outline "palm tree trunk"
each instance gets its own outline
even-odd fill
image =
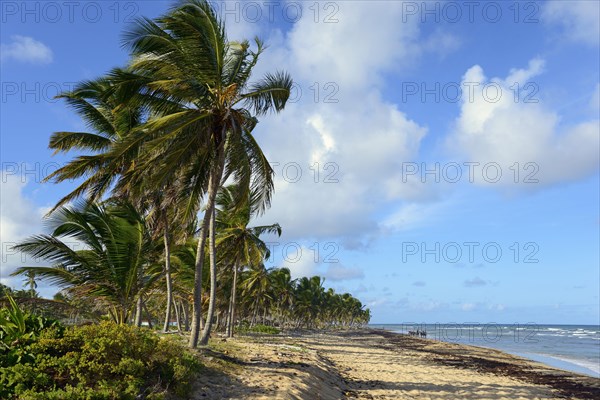
[[[129,321],[128,317],[129,317],[127,310],[128,309],[125,305],[121,305],[118,310],[117,314],[118,318],[118,324],[120,325],[127,324]]]
[[[231,298],[228,305],[227,314],[226,312],[225,331],[226,337],[229,337],[230,328],[231,314]]]
[[[142,302],[144,311],[145,311],[147,316],[149,328],[153,330],[152,317],[146,306],[145,302]]]
[[[191,331],[189,347],[193,348],[197,347],[199,337],[202,327],[202,278],[202,274],[205,252],[206,239],[208,228],[208,220],[209,208],[207,208],[204,216],[202,225],[200,229],[200,236],[198,242],[196,253],[196,262],[194,284],[193,299],[192,312]]]
[[[213,170],[208,183],[208,194],[207,205],[200,233],[196,255],[195,276],[194,282],[193,305],[193,313],[189,347],[196,348],[198,344],[198,340],[200,333],[201,318],[202,298],[202,271],[204,260],[205,243],[212,214],[214,210],[216,195],[222,177],[225,158],[224,150],[221,147],[217,167]]]
[[[173,301],[173,306],[175,313],[177,328],[177,329],[180,334],[182,330],[181,327],[181,321],[180,310],[176,301],[174,299]]]
[[[184,304],[182,300],[181,304],[183,315],[184,323],[184,327],[186,332],[189,331],[190,327],[189,322],[188,307],[187,300],[185,304]]]
[[[258,310],[258,296],[254,303],[254,308],[251,321],[250,323],[250,327],[253,327],[255,323],[256,318]]]
[[[202,225],[200,232],[196,254],[195,276],[194,281],[193,304],[191,331],[189,345],[190,348],[196,348],[198,344],[198,340],[201,328],[201,324],[202,318],[201,314],[202,304],[202,273],[204,258],[204,252],[206,235],[208,228],[210,206],[205,212]],[[212,188],[212,182],[209,182],[209,188]],[[209,202],[212,193],[209,193]],[[212,175],[210,179],[212,180]]]
[[[142,305],[143,303],[142,298],[143,297],[139,296],[137,301],[136,308],[135,321],[134,323],[136,327],[140,327],[141,326],[142,318]]]
[[[165,251],[165,275],[167,292],[166,307],[166,312],[165,319],[163,327],[163,332],[168,332],[170,323],[171,315],[171,305],[173,301],[173,297],[171,277],[170,249],[169,223],[166,211],[162,210],[164,227],[163,237],[164,241]]]
[[[230,301],[230,308],[229,319],[227,329],[227,337],[234,337],[235,312],[236,294],[236,290],[238,270],[238,266],[237,262],[234,266],[233,280],[232,285],[232,289]]]
[[[214,314],[216,301],[216,288],[217,284],[216,279],[216,265],[215,242],[215,210],[213,206],[209,227],[209,248],[210,270],[210,292],[209,303],[206,321],[200,341],[200,345],[206,345],[210,336],[210,332],[212,327],[212,322]]]

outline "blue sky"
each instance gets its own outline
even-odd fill
[[[276,172],[276,192],[271,210],[258,222],[280,222],[285,232],[281,238],[267,238],[275,253],[269,266],[288,266],[296,276],[322,274],[328,286],[355,294],[372,309],[374,323],[415,322],[598,323],[600,314],[599,185],[599,40],[600,9],[597,1],[475,2],[471,7],[461,2],[334,1],[330,2],[231,2],[215,4],[226,19],[230,40],[259,36],[270,45],[257,68],[257,75],[278,69],[290,71],[296,82],[294,98],[282,115],[264,117],[255,131]],[[10,245],[45,228],[40,216],[75,184],[40,184],[41,179],[69,157],[53,157],[46,144],[53,131],[86,129],[82,122],[53,95],[80,80],[93,78],[127,61],[127,52],[121,48],[121,35],[135,16],[159,16],[172,2],[157,1],[9,2],[1,3],[1,202],[2,282],[18,286],[21,282],[7,276],[15,267],[30,262],[9,250]],[[50,297],[56,289],[41,284],[42,293]]]

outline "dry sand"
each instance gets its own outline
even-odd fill
[[[262,336],[212,340],[211,350],[205,350],[203,356],[207,367],[195,385],[193,399],[450,399],[600,399],[600,380],[555,369],[495,350],[454,344],[367,329],[358,331],[320,334]]]

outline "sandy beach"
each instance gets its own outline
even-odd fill
[[[194,399],[461,399],[600,399],[600,379],[580,375],[556,369],[495,350],[418,338],[378,330],[366,329],[356,331],[318,334],[259,336],[228,339],[214,338],[210,348],[203,353],[204,362],[207,366],[194,388]]]

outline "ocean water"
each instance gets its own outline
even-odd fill
[[[406,334],[410,331],[423,330],[427,331],[427,338],[456,343],[492,348],[533,360],[554,367],[600,378],[600,325],[573,325],[499,324],[494,323],[486,324],[466,324],[372,324],[368,327],[381,328],[398,333]]]

